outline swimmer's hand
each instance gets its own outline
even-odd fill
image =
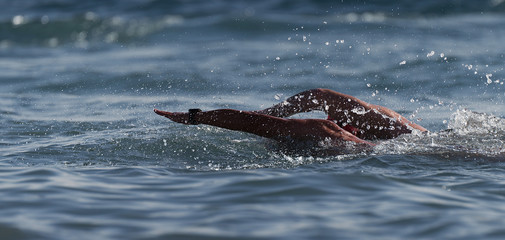
[[[189,116],[189,114],[188,113],[180,112],[171,112],[163,111],[156,109],[154,109],[154,112],[159,115],[168,118],[173,121],[175,122],[189,125],[190,123],[188,122]]]

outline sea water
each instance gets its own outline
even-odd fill
[[[505,107],[505,70],[505,2],[500,0],[469,1],[299,1],[277,0],[251,1],[56,1],[15,1],[1,0],[0,9],[0,239],[433,239],[502,239],[505,235]],[[153,108],[171,111],[186,111],[190,108],[258,110],[275,104],[298,92],[312,88],[327,88],[355,96],[367,102],[387,106],[431,131],[426,134],[412,134],[381,142],[370,152],[352,152],[344,154],[320,154],[316,151],[284,151],[274,142],[253,135],[201,125],[187,126],[174,123],[153,113]],[[325,118],[321,113],[307,113],[296,117]]]

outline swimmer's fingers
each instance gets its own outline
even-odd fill
[[[187,124],[188,124],[188,113],[178,112],[171,112],[163,111],[156,109],[154,109],[154,112],[159,115],[168,118],[173,121],[178,123]]]
[[[154,112],[159,115],[162,116],[168,117],[169,116],[173,113],[165,111],[164,111],[156,109],[154,109]]]

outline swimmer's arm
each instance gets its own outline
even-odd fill
[[[346,131],[342,129],[337,125],[329,121],[318,119],[285,119],[247,111],[241,111],[230,109],[220,109],[209,111],[196,113],[194,119],[198,123],[239,131],[250,133],[260,136],[276,140],[281,140],[288,138],[295,140],[321,140],[329,138],[335,140],[345,140],[372,146],[375,144],[360,139]],[[175,122],[189,124],[189,113],[167,112],[154,109],[155,113],[168,118]]]
[[[251,112],[234,110],[232,109],[220,109],[211,111],[199,112],[194,115],[194,120],[199,124],[203,124],[239,131],[251,133],[268,138],[276,139],[287,135],[287,131],[286,127],[288,120]],[[181,112],[168,112],[155,109],[155,113],[168,118],[177,123],[189,124],[189,113]]]
[[[356,127],[368,125],[372,127],[363,137],[370,139],[386,139],[393,138],[401,134],[411,132],[408,128],[416,129],[423,132],[427,130],[421,126],[410,121],[396,112],[392,110],[382,106],[367,103],[355,97],[327,89],[318,88],[305,91],[288,98],[284,101],[269,108],[257,111],[255,112],[278,117],[287,117],[298,113],[307,112],[318,110],[324,111],[331,118],[339,122],[344,122]],[[367,114],[357,114],[352,111],[358,109],[362,109]],[[395,130],[388,130],[393,128]]]

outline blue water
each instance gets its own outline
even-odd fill
[[[505,235],[505,70],[505,2],[501,0],[469,1],[297,1],[279,0],[249,1],[114,1],[36,0],[16,1],[0,0],[0,239],[434,239],[503,239]],[[206,110],[221,108],[255,110],[268,107],[298,92],[312,88],[328,88],[391,108],[430,130],[428,134],[408,135],[382,142],[369,153],[332,154],[328,149],[286,151],[274,142],[253,135],[204,126],[178,125],[154,114],[152,108],[181,112],[196,107]],[[307,113],[297,117],[325,118],[321,113]]]

